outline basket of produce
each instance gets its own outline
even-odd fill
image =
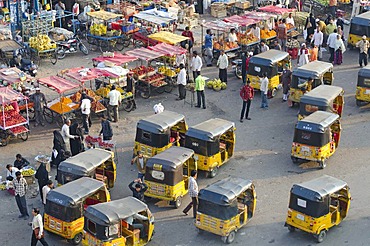
[[[22,175],[25,177],[33,176],[36,172],[33,167],[27,166],[25,167],[21,170]]]

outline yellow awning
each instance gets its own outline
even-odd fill
[[[86,14],[94,18],[100,19],[106,21],[112,19],[118,18],[119,17],[123,17],[123,15],[121,14],[115,14],[111,12],[103,11],[105,10],[99,10],[101,11],[89,12]]]
[[[177,44],[181,42],[189,39],[190,38],[186,37],[180,35],[174,34],[170,32],[164,31],[160,31],[162,32],[155,33],[148,36],[149,38],[162,42],[169,44]]]

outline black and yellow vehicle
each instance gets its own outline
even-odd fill
[[[152,239],[154,230],[154,218],[146,204],[133,197],[127,197],[122,199],[116,200],[110,202],[93,205],[87,208],[84,214],[84,233],[82,243],[82,245],[89,246],[142,246],[147,244]],[[142,225],[140,230],[137,225]],[[145,236],[141,237],[140,238],[140,234]],[[128,221],[132,221],[131,225]],[[144,233],[140,231],[144,229]]]
[[[199,202],[195,225],[200,230],[198,232],[207,231],[220,236],[225,243],[231,243],[234,241],[237,231],[248,223],[254,215],[256,206],[256,193],[254,185],[252,181],[232,176],[216,182],[205,188],[200,190],[198,197]]]
[[[344,91],[341,87],[325,85],[321,85],[308,92],[301,97],[299,110],[298,117],[299,120],[309,115],[318,110],[332,112],[337,114],[341,117],[343,112],[344,104]]]
[[[145,155],[150,157],[155,155],[173,146],[182,146],[182,142],[188,127],[185,120],[185,116],[181,114],[169,111],[165,111],[159,114],[155,114],[144,119],[139,120],[137,124],[137,128],[136,133],[134,151],[134,157],[139,150]]]
[[[218,171],[218,168],[229,160],[229,158],[233,156],[234,152],[236,138],[235,133],[236,128],[234,123],[223,119],[215,118],[203,122],[189,128],[186,134],[185,141],[185,147],[194,150],[197,163],[198,170],[202,170],[208,172],[208,177],[215,177]]]
[[[369,24],[370,20],[370,12],[366,12],[359,15],[355,16],[351,19],[349,34],[348,39],[348,47],[351,49],[356,48],[356,43],[360,41],[361,41],[363,36],[366,35],[368,40],[370,41],[370,28]]]
[[[355,99],[356,97],[356,105],[360,107],[361,105],[362,107],[364,103],[369,103],[370,101],[370,65],[369,65],[360,69],[358,73],[357,87],[356,92]]]
[[[188,193],[188,181],[192,170],[197,170],[197,163],[194,157],[194,151],[190,149],[182,147],[174,146],[148,159],[146,165],[145,182],[148,187],[147,191],[145,192],[145,196],[158,199],[169,201],[174,204],[175,208],[179,208],[181,205],[183,196]]]
[[[71,243],[77,245],[82,241],[83,234],[84,220],[83,214],[88,206],[110,201],[110,194],[103,182],[87,177],[82,177],[50,191],[47,195],[44,216],[44,226],[45,230],[65,238]]]
[[[285,226],[287,226],[290,232],[294,232],[296,228],[314,235],[319,244],[325,240],[327,231],[332,227],[341,223],[347,217],[350,206],[351,197],[349,188],[346,182],[330,176],[326,175],[300,184],[294,184],[290,192],[289,206]]]
[[[326,161],[330,156],[334,154],[339,145],[341,134],[341,127],[339,115],[330,112],[322,111],[317,111],[297,122],[295,129],[291,152],[292,162],[297,163],[301,160],[315,161],[318,162],[321,168],[326,168]]]
[[[260,89],[260,77],[263,77],[263,74],[266,73],[269,80],[268,90],[268,97],[271,98],[275,96],[278,88],[280,84],[280,75],[283,71],[283,67],[288,63],[291,67],[291,62],[290,58],[289,53],[281,51],[275,50],[269,50],[259,54],[252,57],[249,62],[247,78],[249,78],[251,82],[251,86],[255,89]]]
[[[334,80],[333,71],[333,64],[331,63],[319,61],[314,61],[306,64],[300,67],[295,68],[292,73],[292,79],[289,92],[288,104],[291,108],[295,103],[299,103],[302,95],[323,84],[328,85],[332,85]],[[308,82],[311,77],[314,81],[311,83]]]
[[[77,179],[83,177],[90,177],[102,181],[106,184],[108,188],[113,188],[116,178],[116,165],[114,161],[114,153],[103,149],[96,148],[87,150],[67,159],[59,164],[57,172],[57,180],[59,185],[63,185],[69,182]]]

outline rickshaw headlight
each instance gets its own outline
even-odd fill
[[[292,214],[291,216],[292,210],[290,209],[288,209],[288,217],[291,218]]]

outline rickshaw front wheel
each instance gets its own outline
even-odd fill
[[[215,168],[208,173],[208,175],[210,178],[214,178],[217,174],[218,172],[218,168],[217,167]]]
[[[289,232],[292,232],[290,233],[295,232],[295,227],[294,227],[290,225],[286,226],[288,227]]]
[[[277,93],[277,89],[275,88],[273,89],[272,89],[268,95],[268,96],[270,99],[275,97]]]
[[[324,241],[326,237],[326,230],[324,229],[323,231],[322,229],[318,235],[315,235],[317,242],[320,243]]]
[[[318,162],[321,169],[324,169],[326,166],[326,162],[327,161],[323,160]]]
[[[294,164],[298,164],[299,163],[299,159],[297,157],[291,156],[291,159]]]
[[[229,244],[230,244],[234,241],[236,233],[234,232],[236,231],[231,231],[228,236],[222,237],[223,242]]]
[[[176,209],[180,207],[182,203],[182,197],[177,197],[175,203],[175,207]]]
[[[77,245],[81,243],[82,239],[82,233],[77,233],[79,234],[76,234],[74,238],[69,240],[70,243],[74,245]]]

